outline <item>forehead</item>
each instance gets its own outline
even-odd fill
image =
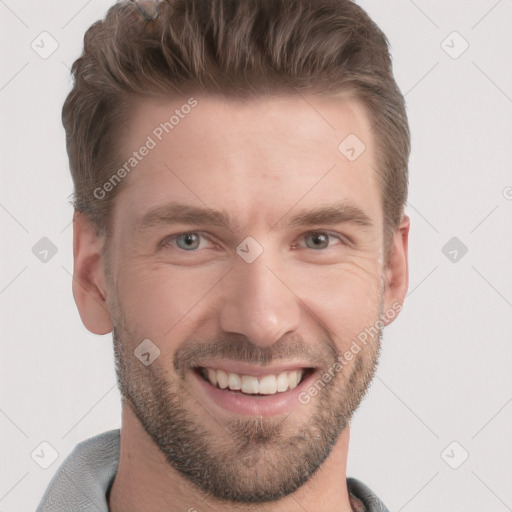
[[[301,207],[339,201],[347,198],[366,206],[369,216],[378,216],[380,197],[375,173],[374,144],[370,121],[362,104],[346,95],[324,97],[299,94],[261,97],[245,100],[199,94],[139,100],[132,106],[127,127],[121,142],[122,152],[134,165],[128,166],[113,209],[125,219],[135,222],[151,208],[175,201],[224,210],[231,208],[242,224],[255,214],[269,222],[300,201]]]
[[[125,148],[129,150],[137,146],[145,136],[149,135],[160,145],[178,144],[185,138],[189,138],[191,130],[195,132],[197,136],[212,141],[229,139],[234,140],[244,140],[246,144],[244,149],[249,150],[261,141],[267,143],[269,134],[279,135],[277,142],[282,141],[287,147],[303,147],[303,139],[307,138],[325,142],[336,150],[341,139],[350,133],[357,135],[366,144],[372,145],[371,127],[365,107],[361,102],[347,92],[341,92],[336,95],[324,96],[309,94],[282,94],[259,96],[246,99],[209,94],[195,94],[175,96],[168,98],[139,98],[130,103]],[[252,140],[247,140],[246,134],[252,135]]]

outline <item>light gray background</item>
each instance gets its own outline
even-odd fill
[[[366,482],[394,512],[512,511],[512,89],[512,0],[385,0],[360,0],[362,4],[390,39],[396,76],[408,104],[413,146],[410,168],[410,288],[403,311],[396,322],[385,330],[383,358],[371,391],[353,422],[348,474]],[[79,441],[120,425],[120,399],[116,386],[110,335],[98,337],[83,328],[71,294],[72,250],[72,209],[67,200],[72,188],[60,119],[62,104],[70,87],[69,68],[80,53],[84,31],[107,11],[110,1],[0,0],[1,33],[0,104],[1,171],[0,212],[2,251],[0,282],[1,333],[0,458],[0,512],[34,511],[54,471]],[[48,237],[59,251],[44,263],[31,250],[42,237]],[[32,43],[49,51],[51,42],[42,32],[46,31],[59,43],[56,52],[44,59],[30,47]],[[52,451],[40,443],[48,442],[59,454],[49,469],[40,468]],[[459,246],[441,250],[452,237],[457,237]],[[459,248],[461,243],[468,248],[464,256]]]

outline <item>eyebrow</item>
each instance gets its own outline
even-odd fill
[[[372,219],[362,210],[358,206],[347,203],[336,203],[336,204],[304,211],[300,212],[294,216],[288,221],[287,226],[291,227],[318,224],[332,224],[353,223],[365,227],[373,227]]]
[[[144,214],[135,224],[135,230],[142,231],[156,226],[180,223],[194,225],[208,225],[222,227],[233,230],[238,224],[226,211],[188,205],[173,202],[153,209]],[[333,224],[352,223],[364,227],[373,227],[373,221],[364,211],[354,204],[340,202],[331,205],[300,211],[292,217],[285,223],[285,227],[307,226],[317,224]],[[281,223],[281,218],[276,225]]]
[[[135,223],[135,230],[143,230],[161,225],[181,223],[185,224],[198,225],[204,224],[228,228],[233,224],[228,214],[223,211],[219,211],[204,207],[198,207],[177,203],[171,203],[153,209],[149,211]]]

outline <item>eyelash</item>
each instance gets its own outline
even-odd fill
[[[181,248],[174,246],[177,239],[186,235],[197,235],[213,243],[215,243],[210,238],[200,231],[188,231],[166,237],[160,244],[163,248],[172,246],[175,248],[179,249]],[[303,234],[298,238],[303,238],[309,235],[318,234],[325,234],[330,237],[337,239],[341,244],[346,246],[351,244],[351,241],[346,236],[325,230],[312,230]],[[303,247],[303,248],[321,252],[331,248],[331,243],[326,249],[315,249],[307,247]],[[182,252],[196,252],[198,249],[188,251],[182,248]],[[292,249],[297,249],[297,243],[292,243]]]
[[[303,234],[298,238],[304,238],[309,235],[320,234],[324,234],[329,237],[337,239],[342,245],[349,245],[349,239],[343,235],[325,230],[313,230],[307,232]],[[323,249],[314,249],[307,247],[303,247],[306,249],[310,249],[314,251],[320,251],[330,249],[332,244],[329,244],[327,248]],[[296,244],[292,244],[292,249],[297,249]]]
[[[209,237],[205,236],[202,232],[194,231],[189,231],[180,233],[166,237],[159,245],[164,248],[169,247],[174,244],[177,239],[186,235],[197,235],[213,243],[213,242]],[[181,249],[178,247],[174,246],[173,248]],[[189,252],[195,252],[193,249]],[[187,252],[185,249],[183,252]]]

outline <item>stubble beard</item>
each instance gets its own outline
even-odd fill
[[[340,434],[347,425],[367,392],[378,365],[382,335],[382,329],[378,328],[378,334],[355,355],[351,365],[344,368],[323,387],[319,387],[317,395],[311,399],[309,410],[304,415],[301,403],[285,418],[238,416],[225,421],[214,417],[190,395],[181,377],[172,373],[172,365],[165,366],[157,360],[146,367],[135,357],[133,350],[141,342],[132,333],[123,314],[113,329],[113,339],[117,381],[120,393],[169,464],[196,486],[203,498],[234,503],[260,503],[276,501],[294,492],[306,483],[328,457]],[[321,369],[319,379],[337,362],[334,356],[330,366]],[[381,299],[379,318],[381,317],[383,304]]]

